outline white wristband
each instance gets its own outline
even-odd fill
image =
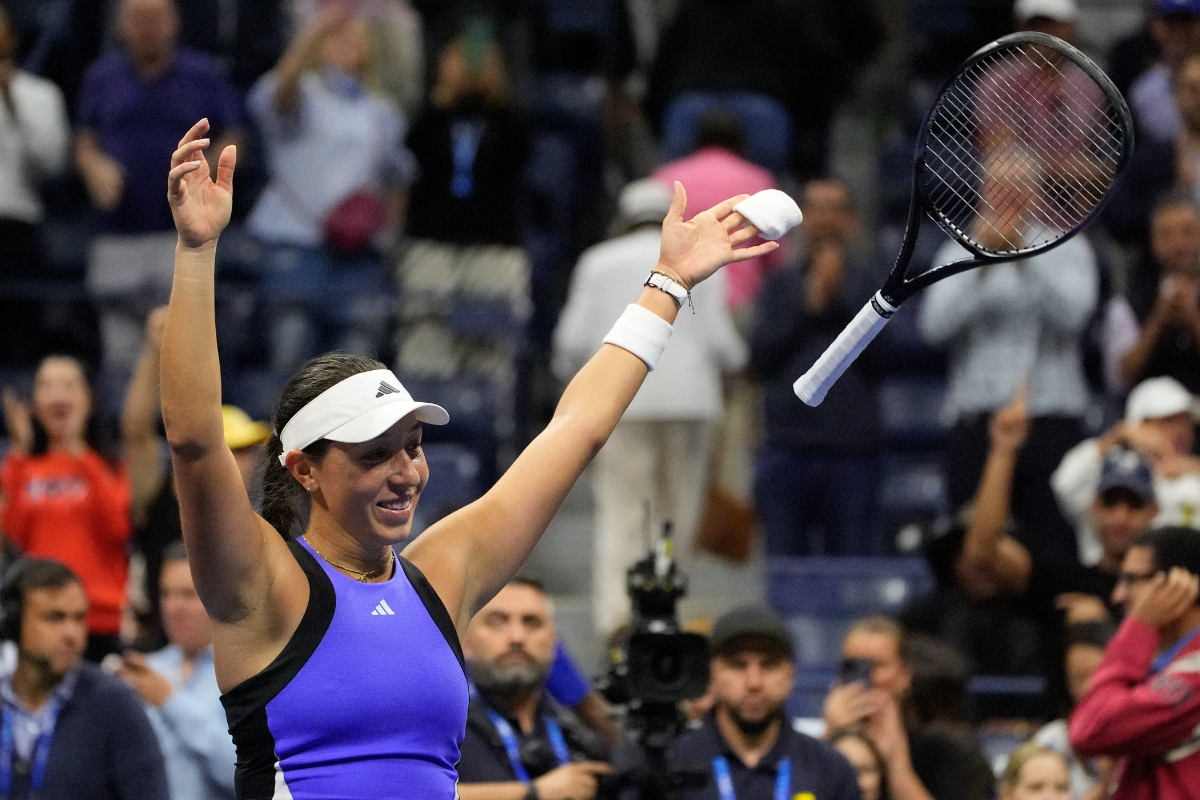
[[[672,325],[651,311],[636,304],[630,303],[604,339],[604,343],[615,345],[633,354],[643,361],[651,373],[665,348],[673,330]]]

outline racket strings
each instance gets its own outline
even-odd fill
[[[1092,78],[1066,56],[1049,57],[1050,48],[1025,42],[996,51],[962,72],[940,97],[928,127],[924,177],[925,195],[940,223],[984,253],[1006,255],[1039,249],[1073,232],[1094,213],[1112,184],[1128,144],[1119,112]]]

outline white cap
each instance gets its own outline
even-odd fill
[[[1023,24],[1036,17],[1043,17],[1062,22],[1074,22],[1079,17],[1079,10],[1075,0],[1016,0],[1013,10],[1014,17],[1019,24]]]
[[[1164,376],[1147,379],[1138,384],[1130,393],[1126,403],[1126,421],[1137,423],[1149,419],[1163,418],[1187,411],[1197,418],[1197,405],[1196,400],[1183,385],[1173,378]]]
[[[673,197],[673,190],[662,183],[651,178],[646,178],[629,183],[621,191],[618,201],[618,213],[622,220],[629,225],[652,222],[662,223],[669,211]]]
[[[364,442],[381,435],[404,417],[414,412],[419,421],[436,425],[447,424],[449,416],[445,409],[435,404],[414,401],[409,393],[390,370],[380,369],[357,374],[345,379],[326,390],[300,409],[288,422],[279,434],[283,448],[279,463],[286,465],[286,455],[293,450],[302,450],[320,439],[351,443]]]

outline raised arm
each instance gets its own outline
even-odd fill
[[[130,517],[134,528],[138,529],[144,524],[149,507],[162,487],[166,472],[159,456],[160,439],[157,429],[159,417],[159,367],[163,326],[166,318],[166,307],[152,311],[147,321],[142,352],[127,390],[121,421],[122,442],[126,455],[131,487]]]
[[[637,355],[611,344],[605,344],[568,384],[549,426],[531,443],[497,484],[482,498],[437,524],[404,551],[425,573],[462,631],[474,612],[508,581],[532,550],[583,469],[604,444],[647,375],[647,365]],[[664,222],[658,269],[691,288],[725,264],[768,253],[778,245],[772,242],[734,251],[758,234],[732,207],[746,196],[734,197],[684,223],[685,195],[681,184],[676,183],[674,201]],[[674,300],[659,289],[643,288],[636,304],[669,323],[674,321],[677,310]]]
[[[1010,510],[1013,478],[1018,453],[1028,434],[1029,423],[1025,406],[1026,394],[1023,386],[1013,403],[995,414],[989,427],[991,445],[975,500],[974,511],[964,539],[962,557],[968,566],[989,573],[1011,594],[1022,594],[1027,587],[1032,566],[1028,550],[1004,530]]]
[[[173,286],[163,335],[161,365],[161,394],[164,425],[172,456],[185,543],[196,588],[209,614],[217,624],[213,633],[220,644],[223,623],[251,628],[247,633],[270,639],[271,630],[255,629],[257,623],[271,620],[275,606],[265,601],[268,589],[291,586],[287,576],[289,566],[300,572],[280,536],[253,511],[234,459],[224,440],[221,410],[221,386],[214,313],[214,273],[217,238],[229,220],[236,149],[221,152],[216,181],[211,180],[203,154],[208,123],[203,119],[184,136],[172,159],[168,195],[179,236]]]

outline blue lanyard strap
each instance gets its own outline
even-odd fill
[[[522,783],[529,783],[530,777],[521,758],[520,747],[515,733],[509,722],[501,715],[493,709],[487,707],[486,714],[500,736],[516,780]],[[570,763],[570,756],[564,735],[557,721],[548,716],[543,719],[547,735],[560,767]]]
[[[737,800],[728,761],[724,756],[718,755],[713,758],[712,763],[717,785],[720,800]],[[791,788],[791,765],[790,758],[784,757],[778,762],[774,795],[774,800],[788,800]]]
[[[1186,634],[1170,648],[1153,660],[1151,667],[1151,674],[1157,674],[1167,667],[1178,655],[1181,651],[1189,645],[1198,637],[1200,637],[1200,628],[1196,628]]]
[[[41,731],[35,744],[30,783],[30,789],[34,792],[39,792],[44,782],[59,710],[59,703],[56,698],[50,700],[47,712],[49,725]],[[7,799],[12,793],[13,768],[15,757],[15,742],[13,730],[13,712],[7,705],[2,712],[2,724],[0,724],[0,795]]]

